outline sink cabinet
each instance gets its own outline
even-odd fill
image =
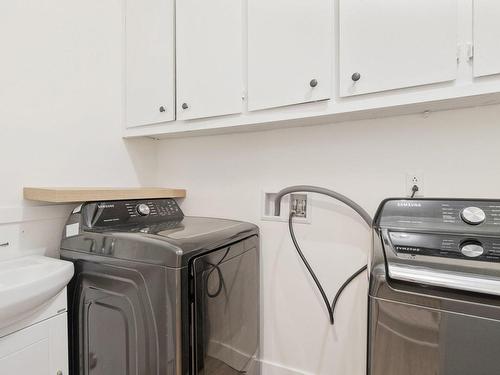
[[[0,374],[33,375],[69,375],[68,355],[67,292],[65,287],[55,296],[46,301],[43,305],[34,308],[27,312],[19,314],[19,319],[13,323],[0,328]]]
[[[67,327],[67,313],[62,313],[51,318],[25,328],[0,338],[0,374],[59,375],[68,375],[68,350]]]

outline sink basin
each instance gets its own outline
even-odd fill
[[[64,289],[74,274],[73,263],[65,261],[42,256],[27,256],[0,262],[0,329],[16,322],[36,311],[36,309],[42,306]]]

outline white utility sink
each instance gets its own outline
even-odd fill
[[[70,262],[37,255],[35,256],[27,256],[4,261],[0,261],[0,329],[12,324],[30,315],[38,308],[42,306],[64,289],[73,276],[74,271],[73,264]]]

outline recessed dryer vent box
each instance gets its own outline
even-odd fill
[[[306,202],[306,205],[302,211],[305,213],[305,216],[298,216],[294,218],[294,222],[298,223],[309,224],[311,223],[311,206],[307,193],[295,193],[284,196],[281,202],[281,216],[274,216],[274,200],[279,189],[266,189],[262,191],[261,204],[261,219],[267,221],[271,221],[288,222],[289,218],[292,201],[292,196],[295,198],[305,198]]]

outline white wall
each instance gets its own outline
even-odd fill
[[[0,2],[0,242],[11,241],[10,249],[41,247],[54,254],[58,244],[63,223],[69,208],[65,206],[45,208],[33,207],[33,203],[22,202],[22,186],[129,186],[154,183],[154,146],[151,141],[144,140],[124,142],[121,138],[122,102],[123,4],[121,0],[99,1],[24,0]],[[0,248],[0,256],[9,253],[8,249]]]
[[[263,358],[266,364],[264,375],[287,375],[307,373],[318,375],[362,375],[365,369],[366,277],[361,278],[347,290],[336,313],[337,326],[330,328],[320,297],[293,249],[284,223],[260,221],[262,188],[279,188],[294,184],[314,184],[334,189],[351,197],[373,214],[382,198],[405,194],[405,172],[419,170],[424,173],[425,196],[463,197],[500,197],[500,175],[497,170],[500,159],[500,105],[430,114],[429,118],[418,116],[395,117],[322,126],[287,129],[264,132],[164,140],[160,142],[158,166],[160,184],[175,184],[188,189],[188,197],[182,206],[187,214],[218,216],[246,220],[259,224],[262,236],[262,283]],[[355,214],[331,201],[314,197],[311,225],[297,225],[298,237],[331,298],[345,278],[365,262],[370,242],[370,232]]]

